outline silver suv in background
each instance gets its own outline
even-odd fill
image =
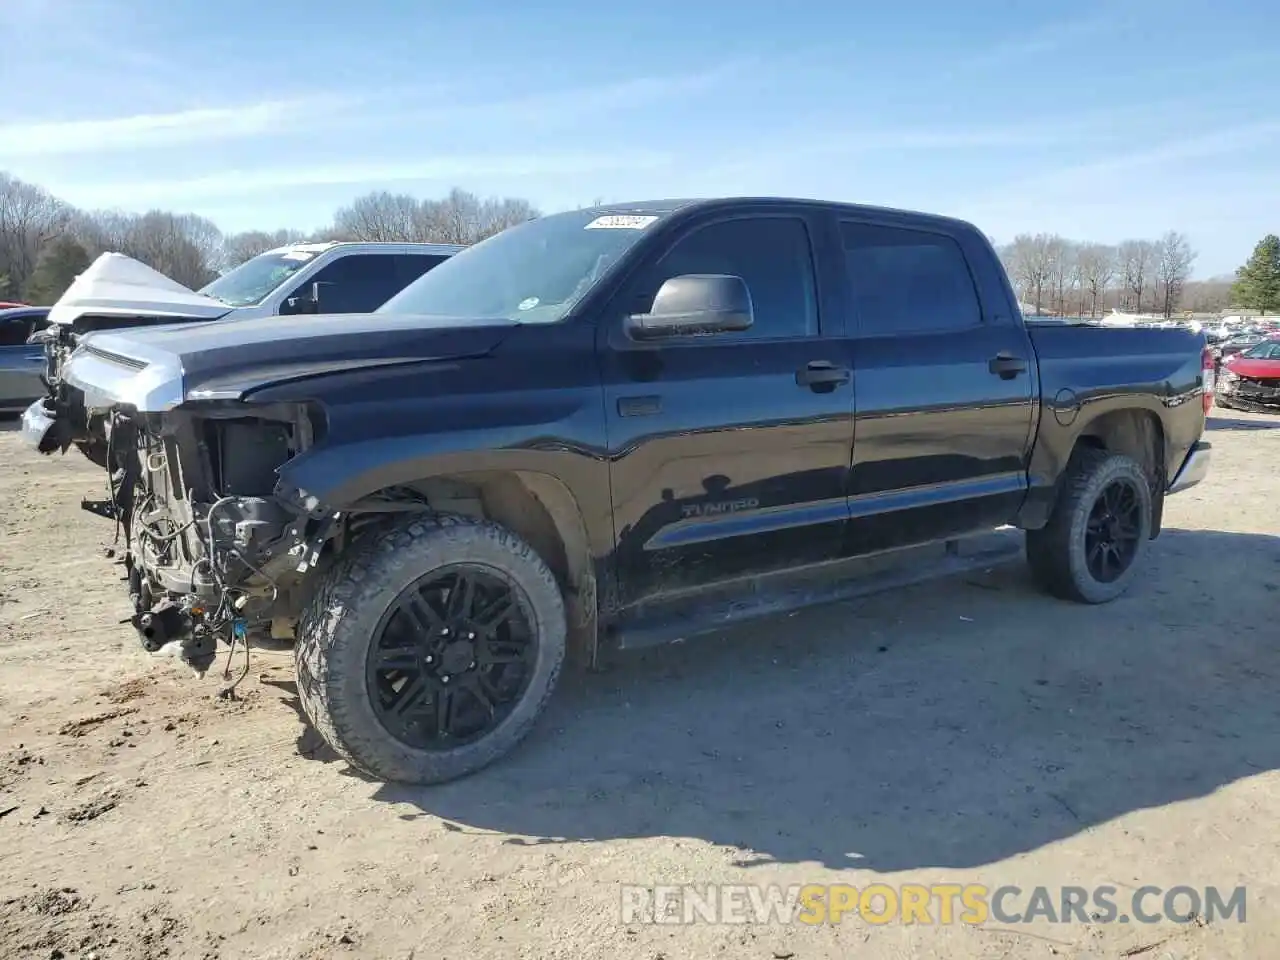
[[[107,464],[109,448],[102,419],[86,416],[81,393],[62,379],[62,368],[83,337],[97,331],[170,324],[302,314],[355,314],[372,312],[430,270],[465,247],[452,244],[360,242],[295,243],[257,255],[195,292],[138,262],[118,254],[104,254],[81,274],[51,310],[47,327],[32,335],[32,344],[43,350],[46,395],[30,404],[23,414],[22,431],[25,443],[43,453],[64,452],[73,444],[98,465]]]

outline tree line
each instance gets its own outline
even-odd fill
[[[77,209],[39,186],[0,172],[0,299],[48,304],[54,302],[77,275],[102,252],[123,252],[192,289],[199,289],[222,273],[269,249],[293,242],[338,240],[432,242],[470,244],[540,214],[529,201],[517,198],[482,198],[457,187],[440,199],[423,199],[382,191],[361,196],[335,212],[329,224],[312,232],[286,228],[224,234],[213,221],[197,215],[154,210],[142,214]]]
[[[529,201],[517,198],[481,198],[457,187],[438,200],[373,191],[336,210],[329,225],[310,232],[286,228],[224,234],[213,221],[197,215],[154,210],[142,214],[79,210],[40,187],[0,172],[0,299],[52,304],[83,269],[102,252],[123,252],[194,290],[259,253],[291,242],[337,240],[432,242],[471,244],[540,213]],[[1096,317],[1113,309],[1171,315],[1179,311],[1216,312],[1233,306],[1280,313],[1280,238],[1266,236],[1234,277],[1194,281],[1189,277],[1197,255],[1184,234],[1172,230],[1156,240],[1134,238],[1115,245],[1074,241],[1052,233],[1020,234],[997,249],[1022,302],[1038,312]]]
[[[1136,313],[1154,313],[1169,317],[1184,310],[1215,311],[1229,306],[1232,297],[1230,280],[1191,282],[1190,275],[1197,255],[1184,234],[1171,230],[1157,240],[1133,239],[1114,245],[1075,241],[1049,233],[1022,234],[997,249],[1022,302],[1040,313],[1095,317],[1114,309]]]

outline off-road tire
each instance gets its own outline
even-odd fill
[[[416,784],[441,783],[474,773],[508,753],[528,734],[555,689],[565,655],[567,629],[563,598],[553,572],[530,546],[506,528],[491,522],[450,515],[414,520],[371,535],[364,543],[356,544],[321,578],[298,625],[295,659],[299,696],[307,717],[331,747],[351,765],[379,780]],[[490,566],[518,586],[523,608],[537,637],[537,651],[528,687],[509,715],[483,738],[446,752],[413,749],[391,735],[376,717],[366,683],[366,658],[381,618],[405,587],[434,570],[459,561]]]
[[[1026,531],[1026,556],[1034,579],[1051,594],[1061,599],[1090,604],[1108,603],[1124,593],[1144,560],[1149,543],[1152,519],[1152,500],[1148,479],[1137,462],[1126,456],[1092,448],[1080,448],[1071,457],[1050,520],[1043,528]],[[1098,581],[1087,568],[1085,538],[1088,518],[1098,498],[1110,483],[1121,478],[1132,480],[1137,490],[1141,506],[1140,529],[1136,553],[1126,570],[1115,580],[1107,582]]]

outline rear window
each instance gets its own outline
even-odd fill
[[[917,230],[845,222],[841,226],[846,266],[860,335],[872,336],[964,330],[982,323],[980,302],[965,258],[958,244],[949,237]]]

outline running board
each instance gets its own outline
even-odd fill
[[[620,650],[632,650],[680,642],[764,618],[788,614],[811,607],[837,603],[1014,562],[1023,556],[1023,542],[1020,532],[1005,527],[995,533],[810,566],[800,571],[788,571],[760,576],[737,588],[711,588],[692,597],[672,602],[651,602],[623,615],[609,632],[609,645]]]

